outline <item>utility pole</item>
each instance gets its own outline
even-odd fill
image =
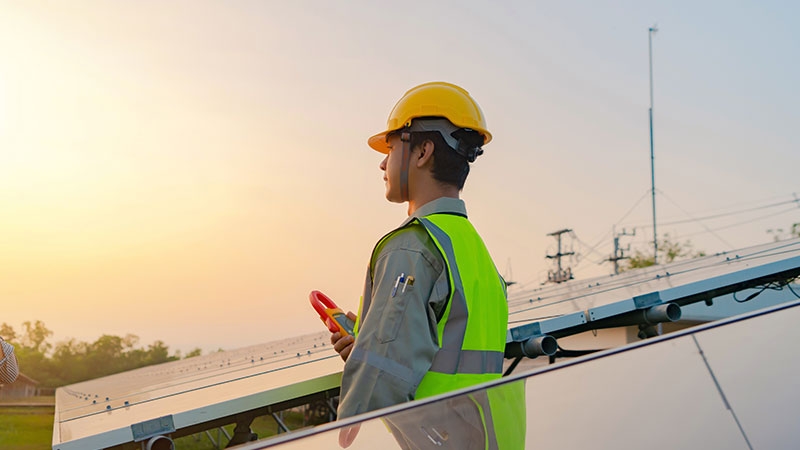
[[[556,259],[557,263],[557,269],[548,271],[548,282],[559,283],[573,279],[571,268],[567,266],[566,270],[562,268],[561,258],[564,256],[574,255],[574,252],[562,252],[562,234],[573,231],[570,229],[564,229],[549,233],[546,236],[553,236],[557,239],[558,245],[558,252],[554,255],[546,255],[546,259]]]
[[[612,233],[614,236],[614,252],[613,256],[606,259],[614,264],[614,274],[619,274],[619,266],[618,261],[630,258],[624,255],[624,250],[619,247],[619,238],[625,236],[635,236],[635,228],[633,233],[628,233],[624,228],[622,233],[616,234],[612,228]],[[628,245],[626,250],[630,250],[630,246]]]
[[[658,264],[657,260],[658,248],[657,242],[656,219],[655,184],[654,177],[654,149],[653,126],[653,80],[652,57],[652,37],[658,30],[656,25],[649,28],[649,60],[650,92],[649,124],[650,126],[650,145],[651,167],[651,186],[652,204],[653,226],[654,261],[654,264]]]

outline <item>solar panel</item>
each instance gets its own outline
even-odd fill
[[[53,443],[53,450],[105,448],[145,439],[148,432],[138,430],[155,429],[151,434],[164,434],[192,426],[316,393],[337,392],[340,384],[342,362],[329,343],[329,332],[314,334],[152,366],[68,386],[57,390]],[[158,423],[162,417],[169,417],[169,423],[164,425]]]
[[[240,450],[258,450],[277,446],[284,450],[339,447],[339,433],[342,428],[361,427],[349,449],[400,448],[388,425],[403,423],[402,436],[416,440],[417,448],[452,448],[459,435],[474,432],[474,424],[440,426],[441,418],[460,415],[449,405],[464,405],[459,400],[471,395],[474,400],[481,392],[521,381],[525,384],[524,430],[525,448],[554,448],[565,449],[646,447],[650,449],[703,448],[745,449],[760,448],[793,448],[800,438],[794,411],[800,399],[795,376],[800,370],[795,344],[800,338],[800,300],[767,309],[711,323],[505,378],[476,389],[467,389],[396,406],[266,440],[241,445]]]
[[[641,269],[621,274],[587,280],[576,280],[524,291],[509,296],[509,329],[507,343],[522,342],[533,337],[549,334],[560,337],[609,326],[622,326],[619,319],[635,313],[671,303],[681,306],[704,301],[711,303],[713,298],[769,282],[790,279],[800,275],[800,239],[767,244],[730,252]]]

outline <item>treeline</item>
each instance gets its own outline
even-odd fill
[[[0,336],[14,345],[21,372],[41,383],[40,387],[53,388],[151,365],[181,359],[180,350],[170,356],[168,347],[164,342],[157,340],[145,348],[137,346],[140,338],[132,334],[123,336],[103,335],[94,342],[82,342],[72,339],[52,345],[48,340],[54,334],[39,320],[24,322],[20,334],[5,322],[0,327]],[[197,356],[202,353],[199,347],[183,357]]]

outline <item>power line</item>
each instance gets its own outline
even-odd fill
[[[763,219],[780,215],[784,214],[788,212],[797,211],[793,206],[792,208],[777,212],[778,213],[772,213],[754,218],[744,221],[719,227],[714,229],[713,231],[717,231],[751,223],[756,222]],[[687,237],[705,233],[705,231],[702,231],[683,235],[679,237]]]
[[[700,217],[687,219],[676,220],[668,222],[660,222],[660,225],[666,226],[694,222],[701,220],[707,220],[750,212],[774,207],[792,203],[800,205],[800,199],[797,198],[788,200],[739,210]],[[634,225],[631,227],[642,227],[646,225]],[[666,195],[661,190],[657,191],[666,197]],[[687,215],[692,216],[687,213]]]
[[[587,252],[585,253],[593,253],[600,257],[605,258],[605,255],[594,249],[598,246],[596,245],[593,247],[588,248]],[[589,245],[584,241],[580,239],[577,235],[573,233],[572,236],[576,241],[584,247],[589,247]],[[586,257],[590,261],[599,264],[603,262],[602,260],[600,261],[596,261]],[[583,253],[585,252],[580,252]]]
[[[628,215],[632,213],[635,209],[641,202],[641,201],[645,199],[650,192],[649,190],[642,195],[628,211],[619,220],[615,222],[615,225],[619,225]]]
[[[737,210],[705,215],[700,217],[694,217],[663,192],[659,190],[657,191],[684,213],[689,219],[674,220],[667,222],[659,222],[659,224],[666,226],[696,222],[706,230],[687,234],[677,234],[672,237],[678,239],[708,233],[713,235],[732,250],[734,246],[714,232],[727,229],[798,210],[800,206],[800,199],[795,193],[792,199],[773,202],[772,200],[784,197],[786,195],[770,197],[759,201],[771,200],[771,202]],[[606,256],[595,249],[609,241],[609,235],[613,234],[613,227],[611,231],[604,233],[594,245],[590,245],[570,230],[570,236],[581,245],[580,255],[576,262],[575,269],[585,260],[599,265],[608,262]],[[739,222],[715,228],[711,228],[700,221],[722,218],[776,207],[791,204],[798,206]],[[647,190],[635,201],[633,205],[614,225],[617,226],[630,215],[649,194],[651,190]],[[518,284],[518,289],[533,283],[541,284],[535,280],[540,280],[546,271],[542,270],[532,279]],[[643,228],[651,224],[627,226],[634,228]],[[589,257],[588,254],[592,254],[603,259],[597,260]],[[742,204],[729,205],[734,207]],[[717,212],[724,208],[717,208]]]
[[[708,226],[701,222],[697,219],[693,219],[698,223],[706,229],[706,230],[717,238],[731,249],[736,248],[731,244],[729,243],[720,236],[713,232]],[[681,207],[677,203],[664,193],[659,190],[660,193],[668,200],[688,216],[693,217]]]
[[[716,206],[707,209],[707,214],[714,214],[728,212],[733,209],[743,209],[748,210],[751,208],[757,208],[772,203],[785,200],[790,196],[794,200],[798,200],[796,192],[788,195],[784,194],[771,196],[769,197],[745,201],[738,201],[724,205]]]
[[[650,194],[650,190],[646,190],[642,195],[634,204],[620,219],[616,221],[614,226],[618,225],[621,222],[630,215],[643,200]],[[611,232],[607,232],[602,235],[594,245],[590,245],[584,242],[582,243],[591,249],[588,251],[592,251],[602,244],[606,243],[609,238],[613,233],[613,227]]]

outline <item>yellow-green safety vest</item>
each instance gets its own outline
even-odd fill
[[[419,399],[497,379],[502,376],[508,317],[505,282],[498,272],[481,238],[466,217],[458,214],[436,213],[413,220],[383,237],[373,251],[369,269],[371,279],[377,257],[385,243],[397,232],[413,224],[422,225],[443,257],[448,275],[450,290],[446,309],[437,326],[439,349],[416,391],[415,398]],[[486,448],[523,448],[525,412],[523,403],[512,409],[514,417],[509,417],[501,411],[508,411],[508,401],[515,403],[524,402],[524,385],[519,383],[469,395],[480,412],[486,432]],[[495,433],[497,426],[498,412],[505,422],[513,422],[516,429],[514,434]],[[509,389],[515,393],[509,396]]]

